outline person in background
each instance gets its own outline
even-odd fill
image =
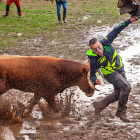
[[[114,86],[114,91],[99,102],[95,101],[93,104],[93,105],[95,109],[95,114],[98,115],[99,115],[102,110],[106,108],[109,104],[119,100],[118,104],[118,108],[116,114],[116,116],[120,118],[122,121],[126,122],[130,122],[126,115],[127,106],[126,106],[128,99],[129,94],[131,90],[131,86],[125,75],[124,66],[122,60],[122,59],[115,49],[112,44],[113,41],[123,29],[133,22],[134,22],[140,18],[140,8],[138,8],[135,15],[133,13],[131,17],[131,18],[121,23],[115,27],[113,29],[106,37],[99,41],[95,38],[92,38],[89,42],[90,49],[86,53],[88,57],[90,60],[90,76],[91,82],[95,85],[101,85],[101,83],[100,79],[97,78],[95,74],[98,69],[101,68],[103,74],[105,79]]]
[[[60,12],[61,8],[61,4],[63,7],[63,22],[66,23],[67,23],[66,19],[67,9],[67,0],[55,0],[56,2],[57,10],[58,22],[60,25],[61,21],[61,14]],[[53,3],[54,0],[49,0]]]
[[[12,2],[14,2],[17,8],[19,18],[23,17],[22,16],[21,13],[20,0],[7,0],[6,7],[6,13],[2,16],[5,17],[9,15],[10,4],[11,6]]]

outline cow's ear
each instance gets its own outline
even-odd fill
[[[82,68],[82,75],[86,75],[88,73],[86,69],[87,68]]]

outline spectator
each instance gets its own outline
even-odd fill
[[[61,14],[60,12],[61,8],[61,4],[63,7],[63,22],[66,23],[67,21],[66,20],[67,6],[67,0],[55,0],[56,2],[57,10],[58,22],[60,25],[61,21]],[[49,0],[53,3],[54,0]]]
[[[17,7],[18,15],[20,19],[22,17],[21,13],[20,2],[19,0],[7,0],[6,7],[6,13],[2,16],[5,17],[9,15],[9,10],[10,6],[12,3],[13,1]]]

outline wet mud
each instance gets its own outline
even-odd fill
[[[27,117],[22,117],[19,112],[19,116],[22,118],[22,123],[10,125],[2,118],[0,118],[0,140],[41,140],[39,139],[48,140],[80,140],[78,139],[87,140],[125,140],[140,139],[140,113],[139,109],[140,105],[140,80],[139,78],[140,74],[139,69],[140,61],[140,52],[139,52],[131,57],[126,54],[128,56],[124,60],[128,66],[128,70],[126,70],[126,74],[132,86],[132,88],[127,105],[128,109],[127,114],[131,121],[130,123],[125,123],[115,116],[117,108],[118,102],[115,102],[111,104],[103,110],[100,116],[96,116],[94,111],[93,102],[96,100],[101,100],[107,95],[112,92],[113,87],[105,81],[105,86],[101,87],[101,86],[97,87],[101,91],[96,91],[93,97],[88,97],[77,87],[72,87],[67,89],[62,93],[58,94],[56,97],[57,104],[61,105],[61,112],[55,115],[42,98],[40,104],[35,106],[32,111]],[[22,105],[27,106],[29,100],[33,97],[33,93],[25,93],[16,90],[12,90],[5,94],[1,98],[3,102],[10,99],[13,101],[6,105],[11,107],[10,108],[14,108],[13,106],[17,105],[17,101],[21,103]],[[126,29],[126,31],[121,34],[116,43],[116,47],[120,53],[128,49],[131,45],[135,47],[135,42],[140,45],[140,37],[131,37],[132,42],[128,40],[129,36],[130,29]],[[99,29],[95,29],[100,33],[103,30]],[[131,30],[133,30],[137,27],[132,27]],[[122,39],[125,33],[125,39]],[[100,38],[99,34],[97,34],[97,37]],[[89,30],[89,34],[93,35]],[[87,41],[89,38],[87,36]]]

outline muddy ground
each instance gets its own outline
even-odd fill
[[[94,113],[94,109],[93,104],[94,100],[101,100],[105,96],[112,92],[113,87],[105,81],[105,87],[98,87],[101,89],[98,93],[96,90],[94,97],[88,98],[76,87],[65,90],[63,94],[57,96],[58,100],[63,100],[63,104],[64,108],[67,104],[67,116],[63,118],[59,118],[53,114],[51,117],[44,116],[38,106],[37,104],[33,110],[29,117],[23,117],[23,124],[15,124],[11,126],[4,124],[4,121],[1,120],[1,126],[0,128],[1,132],[1,136],[0,140],[14,140],[12,139],[21,140],[58,140],[77,140],[81,139],[86,140],[107,140],[105,139],[114,140],[129,140],[140,139],[140,113],[139,109],[140,103],[140,95],[139,97],[140,89],[140,80],[136,80],[134,84],[132,78],[131,80],[131,75],[139,76],[139,73],[134,73],[132,68],[135,68],[139,70],[140,61],[140,51],[133,57],[128,57],[127,61],[131,67],[128,74],[129,78],[128,79],[132,84],[132,88],[127,106],[128,106],[127,116],[130,118],[131,122],[129,123],[125,123],[115,116],[116,111],[118,102],[111,104],[105,109],[102,112],[101,117],[96,117]],[[88,28],[89,30],[84,29],[80,30],[81,31],[76,30],[74,37],[76,37],[73,41],[69,39],[67,43],[64,39],[60,44],[67,44],[70,50],[75,49],[80,50],[80,53],[85,53],[88,48],[88,40],[94,35],[100,39],[101,39],[105,32],[110,30],[113,28],[108,26],[102,26],[104,27],[91,28],[93,27]],[[117,49],[120,52],[124,51],[130,47],[134,45],[134,42],[140,43],[140,37],[134,37],[130,33],[136,29],[140,29],[138,25],[140,23],[136,23],[127,28],[125,32],[120,34],[120,36],[114,45]],[[21,54],[26,55],[29,51],[36,55],[47,55],[47,48],[43,47],[46,42],[47,45],[48,39],[45,43],[44,37],[38,39],[32,40],[28,40],[21,43],[23,48],[25,47],[27,49],[22,49]],[[27,101],[25,97],[29,98],[34,94],[27,93],[23,93],[19,91],[16,91],[16,95],[14,90],[4,95],[6,96],[17,96],[13,99],[21,100],[22,103]],[[76,57],[72,57],[77,54],[69,55],[68,57],[68,53],[66,50],[66,54],[58,54],[55,52],[48,55],[64,58],[71,58],[81,62],[86,62],[87,60],[86,54],[81,54],[81,58]],[[56,38],[52,42],[51,47],[55,47],[60,39]],[[17,51],[19,52],[18,46],[17,49],[12,49],[14,55]],[[66,99],[71,96],[71,102],[67,102]],[[96,34],[92,31],[96,31]],[[28,47],[32,45],[32,48]],[[8,52],[5,50],[6,54]],[[11,55],[13,53],[10,51]],[[68,95],[67,97],[64,95]],[[126,38],[126,40],[123,39]]]

